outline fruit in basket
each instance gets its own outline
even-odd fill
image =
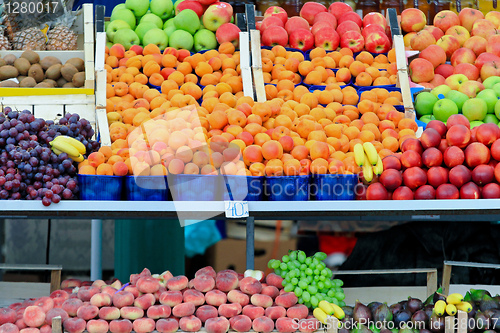
[[[233,14],[233,10],[230,4],[222,2],[210,5],[205,11],[203,18],[203,24],[206,29],[210,30],[215,32],[222,24],[226,23],[230,23]]]
[[[238,45],[239,35],[235,38],[234,37],[233,31],[231,27],[228,27],[228,31],[226,36],[225,34],[224,37],[217,38],[215,34],[211,31],[206,29],[202,29],[198,31],[194,34],[194,49],[198,52],[202,50],[206,50],[215,49],[217,46],[217,42],[222,43],[226,41],[229,41],[237,44],[232,44],[236,46]],[[222,29],[223,33],[226,33],[225,28]],[[222,27],[217,30],[217,34]]]
[[[132,45],[138,45],[140,44],[140,40],[136,33],[131,29],[120,29],[115,33],[113,41],[114,43],[123,45],[124,48],[129,50]]]
[[[283,23],[284,24],[287,22],[288,18],[287,12],[282,8],[278,6],[270,6],[264,13],[264,18],[271,16],[279,18]]]
[[[389,39],[385,34],[378,32],[373,32],[368,35],[365,39],[365,47],[368,52],[375,53],[386,53],[390,50],[391,46],[391,43]]]
[[[110,22],[112,22],[116,20],[122,20],[128,23],[128,24],[131,29],[135,29],[136,25],[136,18],[133,12],[130,10],[126,8],[121,8],[113,10],[112,14],[110,18]]]
[[[49,28],[47,35],[48,41],[46,47],[47,50],[77,50],[77,42],[78,36],[71,28],[76,17],[71,12],[67,12],[59,17],[54,24],[54,26]]]
[[[303,29],[297,29],[292,32],[289,37],[289,43],[292,48],[298,49],[303,51],[311,49],[314,45],[315,41],[315,39],[313,35],[309,30]]]
[[[126,8],[133,12],[133,14],[137,17],[141,17],[146,14],[150,6],[150,2],[145,0],[126,0],[125,3]]]
[[[320,13],[323,12],[327,12],[327,8],[322,4],[314,2],[306,2],[302,7],[300,11],[300,17],[304,18],[310,25],[312,25],[314,21],[315,16]]]
[[[425,27],[427,20],[426,16],[421,10],[414,8],[409,8],[404,10],[401,14],[401,27],[404,32],[417,32],[421,30]]]
[[[410,64],[409,69],[410,76],[412,81],[417,83],[420,82],[426,82],[431,81],[434,77],[434,68],[432,64],[428,61],[422,58],[414,59]]]
[[[153,28],[146,32],[142,40],[144,44],[149,45],[149,44],[156,45],[158,48],[163,49],[167,47],[168,43],[168,37],[166,33],[162,30],[157,28]]]
[[[172,1],[168,0],[151,0],[150,3],[150,9],[152,13],[156,15],[163,20],[169,19],[172,14],[173,6],[173,5]]]
[[[423,30],[416,33],[416,34],[410,41],[411,48],[415,50],[422,51],[427,48],[427,47],[436,43],[436,39],[434,37],[429,31]]]
[[[174,20],[174,24],[177,29],[184,30],[188,32],[192,35],[199,29],[200,25],[200,21],[198,16],[193,10],[189,9],[185,9],[175,16]],[[144,43],[147,44],[149,43]]]
[[[207,45],[207,46],[196,50],[198,51],[204,49],[216,49],[217,43],[222,44],[226,42],[231,42],[237,49],[239,46],[239,34],[241,31],[238,26],[232,23],[225,23],[218,28],[215,35],[216,39],[217,40],[213,39],[213,33],[210,35],[212,38],[208,37],[208,33],[205,32],[199,36],[206,35],[202,37]],[[195,50],[196,48],[196,33],[195,35]],[[206,28],[201,31],[208,31]]]
[[[14,33],[12,41],[12,48],[15,50],[46,50],[46,37],[44,33],[40,29],[33,27],[34,28],[29,28],[21,30],[15,33]]]

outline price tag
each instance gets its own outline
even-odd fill
[[[225,201],[225,214],[226,218],[240,218],[247,217],[249,216],[248,203],[247,201]]]

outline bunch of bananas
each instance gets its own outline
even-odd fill
[[[49,142],[52,148],[52,151],[58,155],[64,153],[68,154],[69,158],[76,162],[82,162],[84,159],[83,155],[86,153],[86,149],[84,145],[79,141],[74,138],[65,135],[61,135],[56,137],[53,141]]]
[[[459,310],[469,313],[472,309],[472,307],[470,303],[464,301],[464,297],[458,293],[454,293],[447,296],[446,301],[442,300],[437,301],[434,306],[434,311],[437,316],[443,316],[445,312],[450,316],[454,316],[457,312]]]
[[[329,317],[333,315],[335,317],[340,320],[342,320],[345,316],[345,314],[342,308],[335,304],[323,300],[319,302],[318,307],[313,310],[313,314],[315,318],[319,321],[324,324],[327,324],[328,318]]]
[[[362,167],[363,175],[365,181],[369,183],[373,180],[374,174],[378,176],[383,173],[383,164],[381,159],[374,145],[370,142],[366,142],[362,144],[360,142],[354,146],[354,155],[355,161],[358,166]]]

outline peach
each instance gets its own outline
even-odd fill
[[[118,308],[114,307],[101,307],[103,308],[99,309],[99,317],[100,319],[109,320],[107,321],[112,320],[119,319],[120,317],[120,311]]]
[[[145,294],[136,298],[134,302],[134,306],[140,308],[144,310],[146,310],[151,306],[155,304],[156,300],[155,296],[152,294],[148,293],[146,294]]]
[[[27,326],[22,318],[22,316],[20,319],[16,320],[15,324],[18,328],[19,330],[27,327]]]
[[[256,294],[252,295],[250,300],[253,305],[265,308],[271,307],[273,304],[273,300],[270,296],[261,294]]]
[[[109,325],[107,321],[100,319],[96,319],[98,320],[89,320],[87,323],[86,327],[88,332],[91,333],[107,333],[109,329]]]
[[[207,292],[205,296],[206,302],[207,304],[212,305],[217,307],[221,305],[221,304],[225,304],[227,300],[227,297],[225,293],[219,290],[212,290],[208,292]]]
[[[124,307],[125,306],[129,306],[133,305],[134,301],[134,297],[132,293],[125,291],[120,291],[115,293],[112,297],[112,301],[114,306],[118,308]]]
[[[177,276],[172,278],[167,281],[167,287],[169,290],[178,291],[187,288],[189,282],[186,276]]]
[[[147,333],[152,332],[155,328],[155,322],[153,319],[149,318],[141,318],[133,321],[133,331],[137,333]]]
[[[81,280],[77,279],[66,279],[61,282],[61,289],[69,288],[80,287],[81,285]]]
[[[163,292],[160,296],[159,302],[164,305],[168,305],[171,307],[173,307],[177,305],[182,303],[183,297],[181,292],[179,291],[165,291],[167,292]]]
[[[229,320],[227,318],[223,317],[217,317],[213,318],[208,318],[204,325],[207,332],[208,333],[224,333],[228,331],[230,326]]]
[[[197,306],[203,305],[205,302],[205,297],[200,291],[193,289],[188,289],[184,291],[183,296],[183,302],[185,303],[190,302]]]
[[[239,283],[240,290],[245,293],[251,295],[260,293],[262,289],[262,285],[259,281],[252,277],[247,277],[242,279]]]
[[[286,309],[282,306],[272,306],[265,309],[265,316],[275,320],[279,318],[287,316],[286,315]]]
[[[54,307],[54,303],[53,299],[47,296],[37,298],[33,305],[36,305],[42,308],[45,313]]]
[[[30,306],[29,306],[25,309],[22,317],[24,321],[28,327],[39,327],[43,325],[45,321],[45,316],[46,316],[42,308],[38,306],[34,305]]]
[[[18,333],[19,331],[19,329],[15,324],[11,323],[5,323],[1,325],[0,326],[0,333]]]
[[[93,295],[90,300],[90,304],[99,307],[110,306],[112,302],[112,299],[110,295],[106,293],[98,293],[94,295]]]
[[[53,292],[52,292],[49,297],[53,298],[57,298],[61,297],[65,299],[67,299],[69,298],[69,294],[66,291],[62,290],[57,290]]]
[[[296,295],[292,292],[287,292],[289,293],[284,293],[276,297],[275,301],[276,305],[281,306],[285,308],[289,308],[296,304],[298,300]]]
[[[287,317],[295,319],[304,319],[308,317],[309,312],[308,308],[304,305],[300,304],[297,304],[287,309]]]
[[[166,305],[153,305],[147,309],[147,314],[146,314],[148,318],[157,319],[164,318],[168,318],[171,314],[171,310],[170,306]]]
[[[269,333],[274,330],[274,324],[273,320],[267,317],[258,317],[253,320],[252,324],[252,328],[255,332],[264,333]]]
[[[92,305],[87,305],[83,304],[77,311],[77,317],[81,318],[87,321],[94,318],[98,315],[99,311],[99,310],[96,306]]]
[[[201,292],[207,292],[211,290],[215,287],[215,282],[214,278],[208,275],[201,275],[196,277],[193,280],[193,287],[197,290]]]
[[[140,278],[139,278],[136,284],[137,287],[140,292],[145,293],[151,293],[151,294],[159,290],[160,285],[158,280],[151,277],[142,277]]]
[[[129,333],[133,330],[133,325],[131,321],[127,319],[121,319],[117,320],[112,320],[109,324],[109,331],[112,333]]]
[[[0,325],[7,323],[15,323],[17,315],[15,310],[8,308],[0,308]]]
[[[86,328],[86,321],[81,318],[67,318],[63,323],[64,330],[70,333],[82,333]]]
[[[113,299],[113,295],[117,292],[117,289],[113,287],[109,286],[107,286],[101,289],[103,290],[100,290],[104,293],[105,293],[109,294]]]
[[[227,295],[227,300],[232,303],[239,303],[242,307],[247,305],[248,303],[249,305],[249,296],[245,294],[238,290],[231,290]]]
[[[282,277],[274,273],[271,273],[266,276],[266,282],[269,286],[273,286],[277,288],[278,289],[282,289],[283,287],[282,285],[283,279]],[[298,158],[299,160],[304,158]],[[304,145],[303,147],[307,149]],[[308,156],[304,157],[305,158]]]
[[[197,309],[195,315],[204,323],[207,319],[216,317],[218,316],[218,312],[216,308],[214,306],[210,305],[203,305]]]
[[[177,331],[179,327],[179,324],[177,320],[173,319],[159,319],[156,323],[156,330],[161,333],[173,333]]]
[[[23,328],[25,329],[22,329],[18,332],[27,333],[40,333],[40,329],[36,328]]]
[[[266,286],[262,288],[261,294],[270,296],[272,299],[276,298],[279,294],[279,289],[274,286]],[[300,168],[300,163],[299,166]]]
[[[241,313],[242,309],[241,305],[237,303],[233,303],[229,304],[223,304],[219,306],[218,311],[219,315],[228,318],[230,318],[237,315]]]
[[[296,331],[297,329],[297,324],[295,320],[291,318],[285,318],[278,318],[276,321],[276,329],[281,333],[291,333]]]
[[[182,317],[179,321],[179,326],[182,331],[189,332],[196,332],[200,330],[202,325],[201,320],[193,315],[189,315],[191,316]]]
[[[182,303],[173,307],[172,312],[173,315],[180,318],[181,317],[185,317],[193,315],[195,311],[195,305],[192,303]]]
[[[52,325],[52,319],[59,316],[61,317],[61,321],[64,322],[64,320],[65,320],[69,318],[69,315],[63,309],[59,308],[53,308],[46,313],[45,319],[45,323],[49,325]]]
[[[127,306],[120,308],[120,314],[122,318],[132,320],[132,321],[136,319],[141,318],[144,316],[144,310],[140,308],[132,306]]]
[[[237,288],[239,283],[237,275],[236,275],[229,273],[225,273],[221,274],[219,273],[216,278],[216,288],[224,292],[228,292],[232,290]],[[245,150],[251,147],[253,146],[248,146]]]
[[[95,287],[85,286],[83,286],[79,288],[78,293],[78,298],[82,300],[84,302],[90,301],[91,297],[96,294],[100,292],[100,289]]]
[[[212,277],[214,280],[216,277],[216,273],[213,267],[209,266],[207,266],[198,270],[195,274],[195,278],[203,275]]]
[[[252,327],[252,321],[248,316],[244,315],[239,315],[229,319],[229,322],[232,329],[238,332],[249,332]]]

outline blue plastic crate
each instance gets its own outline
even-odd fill
[[[309,178],[308,174],[303,176],[280,176],[266,177],[266,182],[265,189],[270,201],[307,201],[309,198]]]
[[[84,175],[78,174],[78,182],[80,190],[80,200],[108,200],[117,201],[121,199],[123,184],[123,177],[119,176],[90,175]]]
[[[354,189],[358,181],[358,175],[331,174],[321,174],[311,176],[310,193],[311,200],[354,200],[355,196]]]
[[[126,199],[132,201],[166,201],[168,198],[168,185],[166,177],[162,176],[126,176],[125,181]]]
[[[215,175],[189,175],[181,174],[179,175],[171,175],[167,176],[169,189],[172,196],[172,200],[177,201],[221,201],[223,197],[222,192],[222,177]]]
[[[263,201],[265,197],[264,192],[264,177],[244,176],[240,176],[228,175],[223,178],[224,193],[223,196],[224,200],[247,201]],[[232,194],[230,196],[229,190]],[[229,185],[229,188],[226,186]]]

